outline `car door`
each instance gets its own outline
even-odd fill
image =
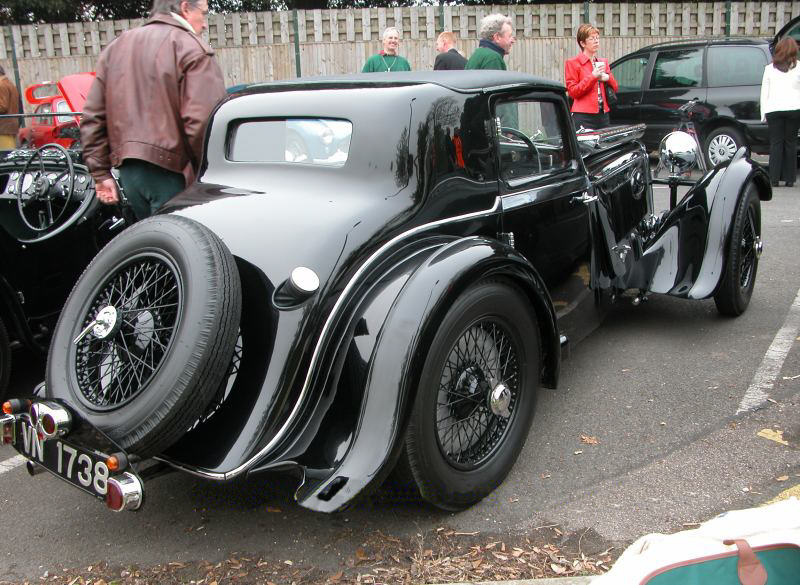
[[[681,120],[680,107],[691,100],[696,100],[705,106],[707,92],[703,77],[704,46],[675,49],[666,49],[658,51],[655,55],[651,73],[646,87],[644,91],[640,110],[642,123],[647,124],[643,139],[648,148],[652,149],[657,147],[664,135],[678,126]]]
[[[492,103],[497,127],[497,154],[499,161],[502,210],[502,229],[508,241],[529,260],[545,281],[557,314],[561,333],[571,340],[576,340],[587,334],[598,322],[593,294],[590,288],[591,238],[589,211],[586,202],[590,186],[576,149],[566,105],[562,97],[553,93],[543,92],[512,100],[499,100]]]
[[[649,61],[650,53],[634,55],[617,61],[611,65],[612,73],[618,84],[617,103],[611,108],[610,117],[613,124],[635,124],[640,123],[641,119],[640,111],[643,87]]]
[[[753,139],[762,145],[768,145],[768,130],[766,124],[760,121],[760,90],[765,67],[769,61],[765,46],[725,45],[709,46],[707,53],[707,77],[708,83],[707,100],[715,116],[738,121],[750,132]]]

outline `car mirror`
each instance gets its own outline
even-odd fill
[[[697,144],[693,137],[685,132],[679,131],[675,131],[666,135],[662,140],[659,149],[659,153],[661,164],[668,169],[671,175],[678,175],[688,171],[696,164],[698,153],[698,149]]]

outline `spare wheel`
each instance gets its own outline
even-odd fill
[[[233,256],[221,240],[205,226],[182,216],[162,215],[140,221],[116,237],[95,257],[71,291],[54,332],[47,363],[47,397],[66,400],[78,413],[130,452],[145,457],[162,451],[178,440],[203,413],[225,377],[235,346],[241,311],[241,285]]]

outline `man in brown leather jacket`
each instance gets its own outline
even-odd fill
[[[213,108],[226,94],[222,74],[212,49],[199,36],[207,26],[208,0],[154,0],[150,19],[141,27],[124,32],[104,49],[98,61],[96,76],[84,106],[81,127],[83,157],[95,180],[97,197],[103,203],[111,204],[119,202],[119,194],[110,173],[111,167],[118,167],[122,187],[138,219],[149,216],[193,181],[201,160],[206,123]]]
[[[13,83],[5,76],[5,72],[2,66],[0,66],[0,115],[19,114],[19,93]],[[0,118],[0,150],[9,150],[16,147],[16,140],[19,123],[17,118]]]

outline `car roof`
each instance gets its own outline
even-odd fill
[[[564,90],[563,84],[537,76],[510,71],[488,70],[471,70],[467,71],[432,71],[385,73],[367,73],[333,76],[306,77],[290,80],[252,84],[237,90],[246,92],[327,89],[358,86],[366,88],[370,87],[427,84],[433,84],[456,91],[469,93],[503,89],[524,88],[554,90]]]
[[[649,52],[655,49],[664,49],[714,45],[714,46],[733,45],[739,46],[743,45],[762,46],[768,46],[770,40],[748,37],[726,37],[724,38],[703,38],[668,41],[652,44],[641,48],[630,54],[645,52]]]

